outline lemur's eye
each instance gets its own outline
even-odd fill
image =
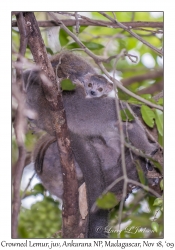
[[[101,93],[103,90],[103,88],[98,88],[98,89]]]
[[[90,83],[89,82],[88,87],[92,87],[92,83]]]

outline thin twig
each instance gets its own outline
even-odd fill
[[[163,107],[159,105],[157,105],[135,94],[127,89],[122,85],[121,86],[121,82],[116,79],[112,78],[108,72],[105,68],[102,63],[100,63],[98,64],[100,68],[105,74],[109,79],[116,82],[118,88],[119,88],[124,92],[129,95],[144,103],[153,108],[156,108],[163,111]]]
[[[21,199],[22,200],[24,198],[28,188],[30,185],[32,180],[36,174],[35,171],[34,173],[31,177],[30,179],[29,177],[29,181],[25,189],[22,194]]]
[[[135,12],[134,11],[132,13],[131,20],[133,23],[135,16]]]
[[[163,77],[163,69],[159,69],[159,70],[150,71],[144,74],[140,75],[136,75],[132,77],[123,79],[121,81],[125,87],[130,85],[131,84],[135,82],[138,82],[146,80],[154,79],[159,77]]]
[[[21,64],[21,68],[17,68],[16,71],[16,82],[18,86],[16,89],[18,89],[18,96],[17,94],[18,105],[14,126],[18,148],[19,153],[14,176],[13,185],[13,194],[12,227],[12,238],[17,238],[18,236],[18,229],[17,231],[18,225],[18,216],[20,209],[21,202],[20,193],[20,186],[23,170],[26,157],[26,152],[24,142],[26,127],[26,119],[24,115],[25,98],[22,92],[23,90],[22,68]],[[25,30],[23,16],[22,12],[19,12],[16,16],[18,24],[18,27],[21,35],[20,38],[20,42],[19,55],[17,59],[17,64],[21,63],[20,56],[24,56],[27,44],[27,38]]]
[[[100,197],[101,197],[107,193],[118,183],[125,178],[123,177],[125,176],[122,176],[118,178],[114,181],[113,181],[109,186],[108,185],[102,193]],[[96,202],[95,202],[92,207],[91,210],[91,212],[94,212],[96,210],[97,206]]]
[[[128,180],[127,173],[125,159],[125,149],[124,142],[125,142],[123,129],[121,117],[120,112],[119,102],[116,91],[117,89],[116,82],[114,82],[115,99],[117,115],[118,116],[119,128],[120,139],[121,155],[121,159],[123,175],[124,182],[123,189],[122,198],[120,203],[118,219],[119,229],[120,229],[121,220],[122,216],[122,212],[125,198],[127,193],[127,178]],[[116,66],[119,59],[125,55],[126,51],[124,48],[118,55],[115,60],[113,66],[113,80],[115,77]]]
[[[138,186],[140,187],[146,191],[151,193],[155,196],[159,198],[160,196],[161,198],[161,195],[151,188],[150,187],[140,183],[140,182],[133,180],[129,178],[125,178],[126,185],[131,184],[132,184],[137,187]],[[105,189],[102,193],[102,194],[99,198],[103,196],[109,192],[116,184],[123,180],[124,180],[124,176],[121,176],[114,181],[108,186]],[[96,210],[97,209],[97,205],[96,202],[95,202],[92,207],[92,212]]]
[[[129,139],[128,128],[127,130],[128,126],[128,117],[126,113],[126,111],[123,106],[123,104],[120,100],[120,104],[121,106],[123,111],[124,111],[126,118],[125,126],[126,128],[126,139],[129,143]],[[133,155],[131,150],[129,147],[130,156],[132,161],[133,161]],[[127,102],[126,104],[128,104]]]
[[[67,28],[61,21],[54,17],[55,16],[51,13],[50,13],[55,20],[57,24],[60,24],[61,28],[62,28],[76,41],[79,45],[88,55],[92,57],[97,64],[108,77],[108,78],[114,82],[114,85],[118,85],[116,86],[120,88],[126,92],[127,92],[123,86],[122,86],[120,82],[117,81],[114,77],[112,78],[106,70],[101,62],[101,58],[95,55],[81,42],[77,36],[76,36],[69,30]],[[119,179],[121,180],[124,179],[124,190],[127,190],[127,184],[129,183],[130,179],[128,179],[126,169],[126,165],[123,169],[124,175],[120,178]],[[122,210],[123,205],[124,201],[124,199],[122,199],[120,210]],[[144,102],[146,101],[148,104],[148,105],[152,106],[152,103],[148,102],[145,100],[143,99],[143,103]],[[122,152],[123,150],[124,144],[124,140],[121,139],[122,142],[123,140],[123,147],[121,142]],[[156,108],[158,108],[162,109],[162,107],[158,105],[156,105]],[[141,186],[147,189],[149,188],[143,185]],[[114,185],[116,185],[116,183],[120,180],[117,180]],[[132,96],[133,96],[133,93],[131,92],[132,94],[128,93]],[[119,217],[119,225],[121,220]],[[155,191],[153,189],[153,191],[155,195]],[[150,187],[149,190],[150,191],[151,191]],[[112,185],[111,183],[110,187]],[[126,193],[126,192],[127,191],[123,192]],[[136,98],[138,99],[137,96]],[[123,159],[122,161],[124,162]]]
[[[134,28],[134,30],[139,30],[149,32],[153,34],[153,35],[158,34],[163,34],[163,31],[161,30],[154,30],[142,28]]]
[[[150,48],[160,55],[163,56],[163,52],[155,47],[151,44],[143,39],[138,35],[131,30],[132,28],[132,26],[127,26],[114,19],[105,13],[100,11],[99,13],[107,18],[114,23],[118,24],[118,25],[126,31],[128,32],[134,37]]]
[[[128,103],[126,103],[126,105],[131,114],[134,116],[135,120],[137,120],[137,122],[141,125],[139,126],[143,126],[142,127],[145,131],[149,139],[150,139],[156,143],[158,145],[160,146],[159,147],[163,150],[162,146],[160,145],[153,136],[153,134],[152,136],[148,130],[147,130],[146,126],[143,125],[140,120],[135,114],[131,108],[130,107]]]
[[[163,89],[161,92],[157,94],[152,98],[156,99],[154,100],[157,101],[161,98],[163,98],[164,94],[163,93]]]
[[[111,81],[116,83],[117,87],[121,89],[124,92],[142,102],[148,105],[148,106],[162,110],[163,110],[163,107],[150,102],[147,100],[135,94],[124,87],[121,83],[121,82],[114,78],[110,76],[110,75],[103,65],[101,61],[103,61],[104,60],[100,57],[96,55],[92,52],[80,41],[78,37],[74,34],[64,25],[62,21],[58,20],[53,14],[52,12],[49,12],[51,16],[55,19],[55,22],[61,26],[61,28],[65,30],[75,41],[89,56],[93,58],[95,62],[104,73]]]
[[[145,87],[145,88],[138,91],[137,90],[137,94],[141,95],[144,94],[154,94],[154,93],[162,91],[162,90],[164,87],[164,83],[163,79],[158,82],[156,82],[147,87]]]
[[[148,192],[150,192],[156,197],[160,198],[162,196],[156,192],[156,191],[149,187],[137,181],[130,179],[128,179],[128,183],[129,183],[133,184],[142,188]]]
[[[135,198],[134,196],[134,200],[131,207],[130,208],[130,209],[125,212],[123,212],[122,216],[122,220],[126,219],[124,218],[128,218],[128,216],[132,214],[134,210],[138,207],[139,202],[143,200],[143,198],[148,194],[143,190],[141,188],[137,194]]]
[[[78,12],[75,12],[76,28],[76,33],[78,36],[79,32],[79,28],[80,28],[78,16]]]

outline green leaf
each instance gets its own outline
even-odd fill
[[[41,183],[39,183],[35,185],[32,191],[34,194],[35,195],[37,195],[39,193],[43,194],[45,190],[45,189]]]
[[[79,31],[80,34],[85,28],[86,30],[87,26],[86,26],[80,26]]]
[[[119,45],[119,50],[125,49],[129,46],[127,46],[127,42],[126,39],[118,39]]]
[[[62,47],[64,46],[69,42],[68,35],[63,29],[60,29],[59,37],[60,43]]]
[[[47,52],[52,55],[54,54],[52,50],[50,49],[52,48],[46,47]]]
[[[88,49],[93,50],[98,50],[102,48],[103,48],[105,47],[101,44],[96,43],[92,42],[83,42],[83,43]],[[70,44],[66,47],[69,49],[79,48],[80,46],[76,43],[74,42]]]
[[[155,233],[156,231],[156,234],[159,230],[159,224],[157,222],[153,222],[152,221],[151,226]]]
[[[135,163],[136,167],[140,182],[145,185],[146,183],[145,175],[140,164],[139,160],[136,160]]]
[[[75,88],[75,83],[74,85],[70,79],[66,79],[61,81],[61,86],[62,90],[74,90]]]
[[[144,94],[139,96],[147,100],[148,100],[153,103],[157,103],[156,102],[152,97],[150,94]],[[144,103],[140,101],[133,97],[130,97],[128,101],[129,102],[135,104],[142,104]],[[137,85],[136,86],[137,88]]]
[[[140,96],[145,99],[150,101],[151,102],[156,104],[156,101],[153,99],[151,94],[144,94],[140,95]]]
[[[132,36],[130,40],[129,38],[128,41],[127,50],[130,50],[134,48],[135,49],[137,45],[137,40],[133,37],[132,39]]]
[[[163,190],[164,186],[163,184],[163,180],[161,180],[160,185],[161,190]]]
[[[133,97],[132,97],[128,99],[128,102],[134,104],[144,104],[142,102]]]
[[[132,223],[131,225],[130,223],[130,228],[132,224],[133,226],[134,225],[135,227],[140,226],[147,225],[148,221],[148,218],[144,216],[140,216],[138,220],[138,215],[137,215],[134,213],[132,213],[129,218],[130,218],[131,221],[132,219]]]
[[[163,147],[164,141],[163,140],[163,136],[161,136],[158,132],[158,140],[159,144]]]
[[[162,105],[163,105],[163,98],[160,98],[157,102],[157,104]]]
[[[153,206],[162,206],[163,204],[163,199],[161,198],[156,198],[153,204]]]
[[[88,49],[92,50],[96,50],[97,49],[98,50],[103,48],[105,47],[101,44],[93,42],[84,42],[84,44]]]
[[[97,199],[97,202],[96,200],[98,207],[99,207],[103,209],[108,209],[112,208],[118,204],[118,202],[116,198],[115,194],[114,194],[110,192],[108,192],[108,193]]]
[[[149,127],[153,128],[154,124],[155,115],[153,111],[148,106],[144,105],[141,106],[141,111],[142,117],[145,122]]]
[[[32,238],[51,238],[54,233],[61,229],[61,212],[56,201],[56,204],[52,198],[52,201],[47,199],[47,197],[44,197],[42,201],[37,202],[30,207],[30,209],[22,208],[20,212],[19,219],[18,229],[19,237]]]
[[[73,32],[73,27],[71,26],[70,27],[66,27],[72,32]]]
[[[159,134],[162,136],[163,136],[163,112],[159,110],[155,109],[154,114],[155,112],[155,120]]]
[[[77,43],[73,42],[67,45],[67,49],[71,49],[69,50],[76,48],[80,48],[80,47]]]
[[[147,158],[154,164],[154,166],[160,170],[160,172],[162,172],[162,168],[161,164],[157,161],[150,157]]]
[[[151,94],[144,94],[140,95],[142,98],[149,100],[152,98]]]
[[[122,121],[130,121],[134,120],[134,116],[132,115],[128,109],[124,109],[120,111],[120,114],[122,118]]]

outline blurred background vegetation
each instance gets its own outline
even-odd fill
[[[106,58],[120,53],[122,49],[126,49],[129,53],[138,57],[138,62],[134,63],[126,57],[119,60],[117,64],[116,73],[115,77],[120,80],[125,79],[130,79],[136,76],[148,74],[151,72],[161,71],[163,67],[163,60],[158,54],[125,31],[120,28],[115,29],[110,27],[89,26],[80,26],[78,37],[86,46],[96,54]],[[23,196],[21,210],[19,220],[18,232],[20,238],[61,238],[61,202],[58,198],[51,195],[42,185],[36,176],[31,178],[34,172],[33,163],[29,163],[24,169],[23,178],[21,184],[21,193]],[[110,237],[113,238],[119,237],[124,238],[156,238],[163,237],[163,205],[161,199],[157,199],[149,194],[145,194],[143,199],[138,199],[142,191],[134,191],[126,201],[123,211],[124,215],[122,221],[120,237],[117,232],[110,232]],[[78,49],[79,47],[67,33],[57,27],[45,27],[40,30],[49,55],[52,55],[65,49],[74,50],[96,67],[94,61],[84,52]],[[163,89],[163,73],[153,79],[149,78],[145,78],[131,82],[126,87],[130,90],[141,95],[144,93],[144,97],[151,100],[153,95]],[[139,21],[150,22],[163,22],[163,12],[115,12],[116,17],[119,22],[135,22]],[[145,40],[157,48],[162,49],[163,45],[163,30],[160,28],[148,27],[150,28],[139,28],[132,30],[138,34]],[[113,206],[110,216],[110,223],[112,229],[116,228],[118,211],[119,205],[115,205],[114,197],[112,197],[104,201],[108,208]],[[12,61],[16,61],[19,48],[19,35],[18,28],[12,27]],[[25,143],[29,156],[39,136],[38,134],[32,134],[30,130],[26,133]],[[12,167],[15,168],[15,164],[18,157],[18,150],[15,138],[14,131],[12,131]],[[103,16],[96,12],[80,12],[79,14],[95,20],[108,20]],[[36,20],[50,20],[46,12],[35,12]],[[109,63],[104,64],[106,68],[111,75],[113,74],[113,59]],[[29,48],[27,48],[25,56],[33,65],[33,58]],[[12,98],[12,120],[14,120],[17,103]],[[133,100],[129,96],[119,90],[119,97],[124,100]],[[74,87],[68,82],[64,82],[62,89],[71,89]],[[159,135],[159,141],[163,146],[163,135],[158,129]],[[69,19],[74,17],[63,15],[58,16],[62,19]],[[160,112],[161,125],[163,126],[163,114]],[[75,27],[69,27],[70,30],[76,33]],[[106,13],[112,17],[113,13]],[[137,204],[132,200],[138,200]],[[15,74],[14,68],[11,73]],[[96,70],[101,74],[99,69]],[[12,19],[15,20],[15,15]]]

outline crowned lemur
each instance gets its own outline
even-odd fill
[[[60,80],[68,78],[77,85],[75,90],[71,91],[63,91],[63,101],[66,112],[67,122],[71,138],[71,144],[73,153],[75,160],[76,171],[79,184],[80,186],[85,180],[87,193],[88,209],[88,219],[85,238],[106,238],[105,229],[108,223],[108,211],[100,209],[92,214],[91,208],[94,203],[108,185],[122,175],[120,140],[116,107],[114,98],[108,97],[108,93],[113,89],[112,84],[104,77],[97,74],[90,64],[74,54],[69,52],[63,52],[50,60],[57,76]],[[44,137],[39,141],[33,154],[35,165],[35,169],[44,186],[53,194],[62,198],[63,188],[60,160],[53,127],[49,115],[52,112],[47,105],[42,87],[42,81],[38,72],[28,70],[23,73],[26,90],[26,104],[28,108],[35,112],[35,116],[29,118],[38,128],[44,130],[49,134]],[[149,141],[143,128],[139,123],[134,120],[127,125],[127,132],[124,125],[125,134],[132,145],[150,155],[154,155],[159,147],[154,143]],[[144,173],[148,171],[145,159],[130,153],[127,148],[125,158],[126,162],[127,174],[129,178],[139,181],[138,175],[134,163],[135,159],[139,160]],[[119,196],[122,194],[123,182],[121,181],[110,190]],[[97,230],[102,227],[105,230]]]

